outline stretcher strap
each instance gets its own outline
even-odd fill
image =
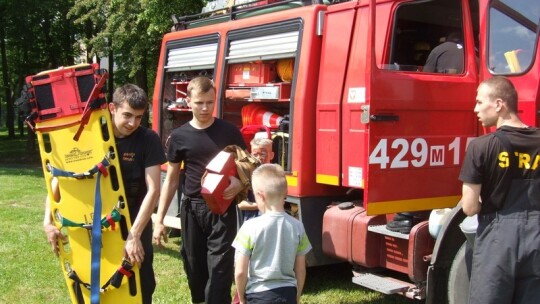
[[[101,223],[100,219],[102,210],[102,205],[100,185],[101,175],[101,171],[98,171],[96,181],[94,210],[94,214],[92,228],[92,240],[91,245],[92,249],[91,254],[91,304],[100,304],[100,279],[101,245],[102,238]]]
[[[119,288],[121,284],[123,277],[125,276],[130,279],[133,274],[134,274],[132,270],[133,266],[129,261],[125,260],[123,260],[122,264],[117,270],[111,277],[109,281],[105,284],[105,287],[109,285],[109,284],[116,288]]]
[[[108,74],[104,72],[98,82],[94,86],[88,98],[85,109],[83,111],[80,122],[80,125],[76,133],[73,138],[77,142],[83,130],[84,126],[88,123],[90,116],[91,110],[99,109],[105,100],[102,98],[97,98],[100,92],[101,88],[104,84]],[[94,102],[90,102],[90,101],[95,98]]]
[[[121,214],[119,210],[115,208],[114,208],[110,214],[108,214],[102,218],[100,222],[102,227],[107,228],[111,227],[111,230],[115,230],[116,226],[115,222],[119,222],[121,218]],[[78,223],[70,220],[64,217],[61,217],[60,222],[63,227],[80,227],[88,229],[91,229],[92,226],[88,224],[84,223]]]
[[[70,171],[63,170],[55,167],[47,163],[47,166],[53,177],[67,177],[79,179],[93,178],[94,175],[98,172],[102,174],[107,178],[108,174],[107,168],[110,164],[109,160],[110,154],[109,152],[102,161],[89,170],[81,173],[77,173]]]
[[[116,288],[120,287],[124,276],[129,278],[135,274],[132,270],[133,266],[128,260],[123,260],[121,265],[104,285],[100,287],[99,291],[102,293],[106,292],[111,285]],[[69,270],[68,277],[75,282],[83,286],[88,290],[91,290],[91,285],[81,280],[78,276],[75,270]]]
[[[91,295],[90,299],[92,304],[99,304],[100,300],[100,264],[101,260],[102,226],[101,216],[102,212],[102,204],[100,184],[101,182],[101,175],[106,177],[108,174],[107,167],[110,165],[109,158],[112,154],[109,152],[100,163],[96,164],[93,168],[86,172],[82,173],[76,173],[56,168],[49,164],[46,165],[54,177],[61,176],[79,179],[90,178],[97,174],[96,180],[94,204],[94,208],[91,233],[92,234],[91,249],[91,278],[90,287]]]

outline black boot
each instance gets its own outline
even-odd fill
[[[413,226],[413,215],[409,213],[399,213],[394,216],[393,220],[389,222],[386,224],[386,228],[391,231],[396,232],[407,234],[409,234]]]

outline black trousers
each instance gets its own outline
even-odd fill
[[[152,223],[151,219],[141,234],[140,239],[145,254],[144,259],[139,268],[139,279],[141,290],[139,291],[142,295],[142,304],[152,304],[152,297],[156,287],[155,276],[153,266],[153,260],[154,258],[152,241],[153,237]],[[129,212],[131,220],[133,223],[139,211],[137,207],[130,205]],[[128,197],[128,202],[135,201],[137,200],[134,198]]]
[[[153,256],[152,237],[152,225],[153,224],[149,223],[142,232],[141,237],[141,241],[145,254],[143,263],[140,266],[140,279],[141,291],[144,304],[152,304],[152,296],[154,292],[156,285],[155,276],[153,268],[153,262],[154,254]]]
[[[184,267],[191,293],[192,302],[197,303],[204,302],[208,304],[223,304],[231,303],[231,288],[234,277],[234,248],[231,246],[237,231],[237,221],[236,206],[232,204],[224,215],[217,215],[212,213],[203,198],[183,198],[180,215],[181,221],[182,246],[181,251]]]

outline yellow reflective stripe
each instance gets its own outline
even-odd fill
[[[298,186],[298,178],[296,177],[287,175],[286,177],[288,186],[290,186],[294,187]]]
[[[427,210],[445,208],[452,208],[456,206],[462,196],[445,196],[443,197],[434,197],[417,199],[389,201],[373,202],[368,203],[367,210],[367,214],[370,215],[384,214],[400,212],[412,211]]]
[[[317,174],[316,177],[316,182],[319,183],[323,184],[339,186],[339,177],[337,176],[321,174]]]

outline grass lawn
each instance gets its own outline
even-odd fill
[[[39,162],[26,160],[25,139],[7,139],[5,129],[0,129],[0,276],[0,303],[53,303],[57,304],[70,303],[68,292],[61,271],[59,261],[53,254],[42,230],[43,207],[46,190],[42,172]],[[350,266],[345,264],[310,268],[307,275],[305,291],[302,303],[418,303],[399,296],[388,296],[359,287],[351,282]],[[155,267],[157,287],[154,297],[154,303],[190,303],[189,290],[178,252],[180,242],[180,238],[171,238],[164,248],[155,248]]]

